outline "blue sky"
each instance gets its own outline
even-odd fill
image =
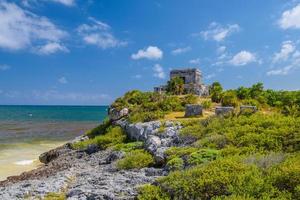
[[[220,82],[227,88],[235,88],[242,85],[249,86],[257,82],[263,82],[266,88],[294,90],[300,89],[300,1],[267,0],[263,3],[259,0],[246,1],[236,0],[229,1],[223,0],[161,0],[150,1],[130,0],[125,1],[109,0],[0,0],[0,104],[17,104],[106,105],[130,89],[152,90],[153,86],[166,83],[170,69],[188,67],[196,67],[202,70],[205,83]]]

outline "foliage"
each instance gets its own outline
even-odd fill
[[[178,170],[183,169],[184,165],[184,162],[182,158],[176,157],[168,161],[166,165],[169,170]]]
[[[230,106],[237,107],[238,105],[238,100],[235,92],[233,91],[227,91],[223,93],[221,101],[222,106]]]
[[[95,144],[99,146],[99,148],[104,149],[124,142],[126,138],[126,134],[123,131],[121,127],[117,126],[111,126],[105,130],[106,132],[105,134],[101,135],[99,135],[91,139],[85,141],[79,142],[73,144],[73,148],[83,150],[87,148],[89,146],[87,145]]]
[[[160,187],[148,184],[146,184],[139,188],[139,193],[140,193],[137,198],[139,200],[169,200],[171,199],[169,195],[162,192],[162,191]]]
[[[121,159],[117,162],[117,168],[120,169],[130,169],[148,167],[150,164],[151,166],[154,162],[152,155],[147,152],[144,150],[133,150],[125,155],[125,157]]]
[[[92,138],[98,135],[101,135],[105,133],[107,128],[111,125],[111,123],[107,117],[106,119],[104,119],[102,123],[98,126],[97,127],[90,130],[85,133],[89,138]]]
[[[192,165],[196,165],[206,163],[208,162],[216,159],[219,153],[219,151],[218,150],[210,149],[201,149],[195,152],[191,153],[189,158],[188,163]]]
[[[182,100],[182,106],[184,106],[188,104],[196,104],[198,99],[199,98],[195,95],[191,94],[188,94],[184,96]]]
[[[143,142],[137,141],[136,142],[122,143],[118,144],[113,147],[114,150],[119,151],[129,152],[137,149],[142,149],[143,145],[144,145]]]
[[[184,94],[184,80],[182,78],[178,77],[176,77],[172,78],[169,82],[168,80],[167,86],[167,90],[166,88],[168,94],[176,95],[180,95]]]
[[[212,101],[218,103],[221,101],[223,88],[222,87],[220,83],[218,82],[214,82],[213,84],[212,82],[211,88],[210,86],[209,92],[211,96]]]
[[[204,109],[207,109],[211,108],[212,104],[213,103],[209,100],[206,100],[201,103],[201,104]]]
[[[66,194],[64,193],[59,193],[49,192],[51,193],[47,193],[44,197],[43,200],[63,200],[67,199],[66,196]]]

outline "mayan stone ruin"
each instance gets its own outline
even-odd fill
[[[175,69],[170,71],[170,80],[175,77],[179,77],[183,79],[184,85],[184,86],[186,93],[191,93],[200,96],[207,96],[209,95],[209,91],[208,86],[205,85],[202,80],[202,74],[200,70],[196,68],[187,68],[185,69]],[[166,85],[162,85],[154,88],[154,91],[160,93],[164,93],[166,90]]]

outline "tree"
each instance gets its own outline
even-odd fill
[[[172,78],[169,82],[168,80],[167,87],[167,93],[175,95],[180,95],[184,93],[184,82],[182,78],[178,77],[176,77]]]
[[[222,106],[230,106],[237,107],[238,105],[238,100],[235,92],[234,91],[230,91],[231,90],[224,92],[224,93],[221,100]]]
[[[222,93],[223,89],[221,84],[219,82],[215,82],[210,86],[209,93],[210,91],[212,101],[218,103],[221,101]]]
[[[238,98],[242,100],[244,99],[248,99],[250,97],[249,92],[250,94],[250,90],[249,89],[242,86],[243,87],[239,87],[236,91],[237,95]]]
[[[250,94],[251,98],[257,99],[260,95],[261,96],[264,90],[264,88],[263,83],[259,82],[260,83],[257,83],[253,85],[252,86],[250,89]]]

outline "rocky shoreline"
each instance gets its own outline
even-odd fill
[[[120,119],[113,122],[116,125],[120,126],[126,133],[128,137],[135,140],[144,142],[144,148],[153,155],[157,167],[129,170],[118,170],[116,166],[116,161],[124,156],[124,152],[114,151],[110,149],[104,150],[100,150],[92,146],[83,151],[73,150],[70,143],[49,151],[41,155],[40,160],[46,164],[38,169],[27,172],[25,172],[18,176],[9,177],[7,180],[0,182],[0,199],[35,199],[40,198],[50,192],[61,192],[65,193],[68,199],[134,199],[137,195],[139,186],[148,183],[153,183],[157,177],[168,175],[168,170],[163,168],[158,167],[164,162],[165,156],[164,154],[165,150],[172,146],[179,146],[183,144],[179,137],[179,131],[182,127],[179,123],[154,121],[143,123],[130,124],[125,120]],[[71,142],[76,142],[79,140],[86,140],[84,136]]]

